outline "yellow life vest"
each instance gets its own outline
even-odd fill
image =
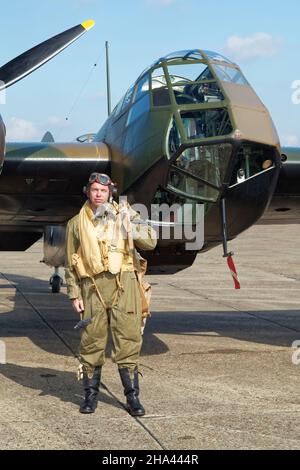
[[[118,208],[118,204],[113,201],[113,206],[116,218],[114,219],[110,218],[103,223],[94,224],[94,215],[88,201],[87,201],[82,208],[79,214],[78,225],[80,242],[80,246],[77,252],[72,255],[72,264],[76,271],[79,278],[92,277],[104,271],[108,271],[114,274],[118,274],[121,270],[128,271],[134,271],[132,250],[130,250],[128,240],[122,228],[122,220]]]

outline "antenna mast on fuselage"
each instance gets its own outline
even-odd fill
[[[105,44],[106,52],[106,66],[107,84],[107,105],[108,117],[111,113],[111,98],[110,79],[109,60],[109,53],[108,46],[108,42],[107,40]]]

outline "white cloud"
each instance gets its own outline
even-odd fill
[[[16,141],[29,141],[34,140],[38,138],[40,134],[40,132],[36,125],[32,122],[27,120],[21,119],[23,118],[12,117],[6,126],[7,128],[7,140]]]
[[[285,134],[287,135],[283,135],[281,139],[281,145],[286,146],[299,146],[300,144],[300,142],[298,136],[293,134]]]
[[[228,38],[225,46],[224,51],[228,56],[238,61],[249,61],[258,58],[272,57],[279,53],[283,41],[279,38],[274,37],[267,33],[263,32],[257,32],[251,36],[245,37],[236,36],[232,36]]]

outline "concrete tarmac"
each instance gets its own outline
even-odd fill
[[[80,415],[78,408],[83,396],[82,383],[76,381],[78,334],[73,328],[78,319],[72,310],[64,286],[60,294],[52,294],[49,287],[50,268],[41,263],[43,243],[39,242],[25,253],[1,253],[0,274],[0,351],[6,346],[6,364],[0,365],[0,449],[142,449],[151,450],[174,449],[300,449],[300,365],[292,364],[297,355],[291,344],[300,338],[300,225],[257,225],[230,243],[242,287],[240,291],[235,291],[221,248],[199,255],[191,268],[172,276],[148,276],[153,286],[152,315],[146,326],[141,362],[141,398],[148,414],[143,418],[134,419],[124,410],[124,398],[116,366],[108,359],[103,369],[101,390],[97,411],[92,415]]]

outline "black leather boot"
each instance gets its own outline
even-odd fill
[[[119,368],[119,372],[124,389],[124,393],[126,397],[127,401],[127,408],[129,413],[133,416],[145,416],[145,411],[138,398],[139,394],[139,388],[138,369],[136,368],[133,373],[133,378],[131,378],[130,372],[128,368]]]
[[[85,398],[80,408],[79,412],[86,414],[94,413],[97,406],[97,399],[99,391],[100,380],[101,376],[101,372],[102,366],[97,366],[99,367],[95,367],[94,372],[92,378],[89,378],[87,372],[83,369],[83,382],[85,393]]]

